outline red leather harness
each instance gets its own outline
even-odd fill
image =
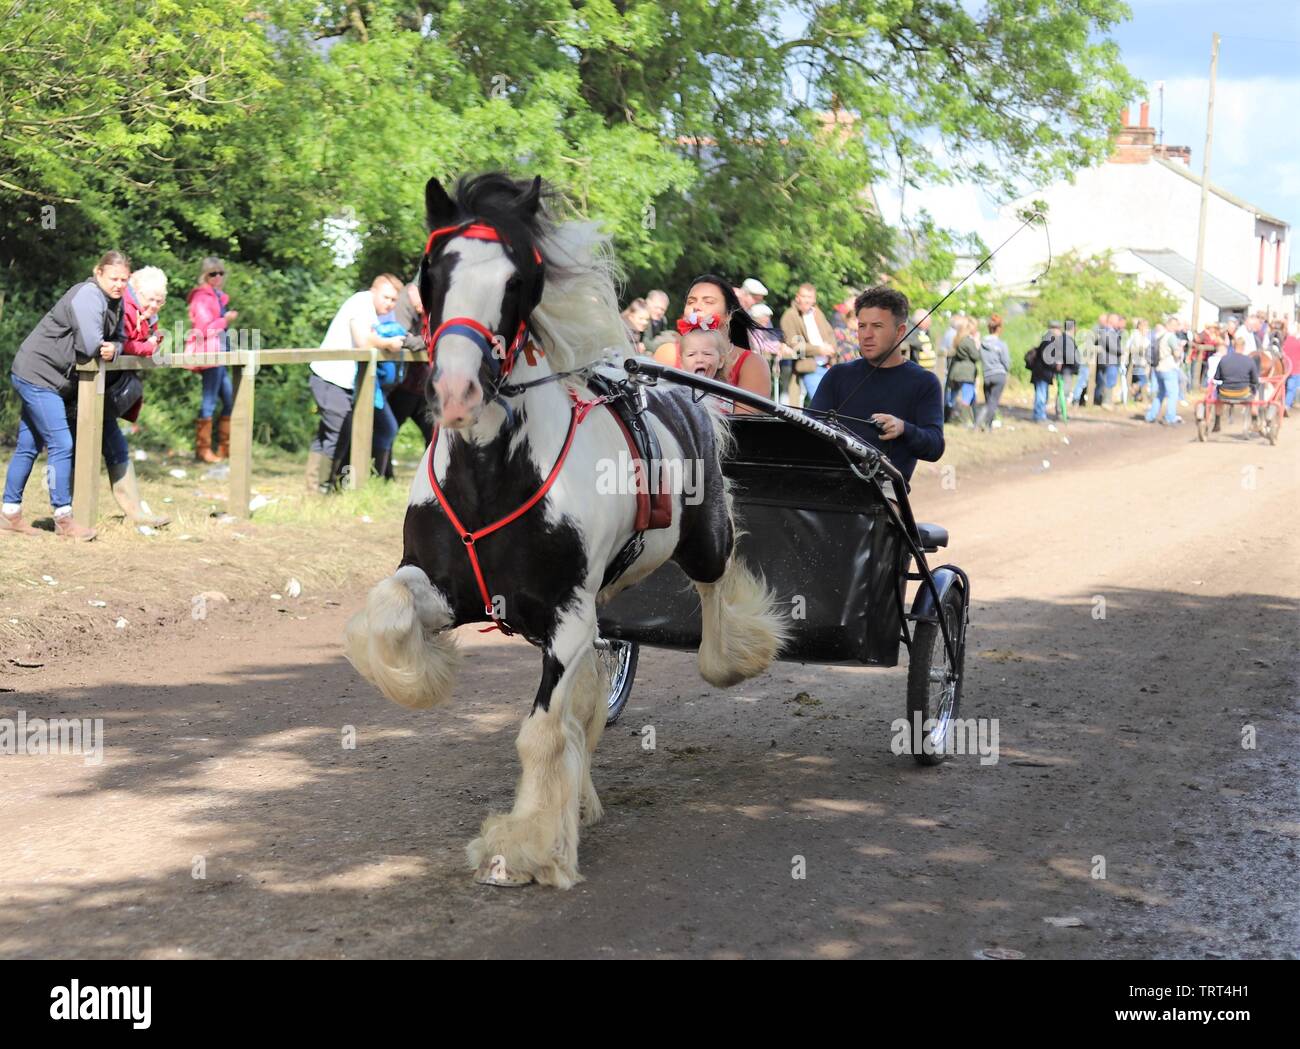
[[[509,514],[490,524],[473,531],[467,530],[455,513],[437,480],[434,465],[434,456],[440,431],[438,427],[434,428],[430,445],[428,476],[435,498],[462,540],[484,603],[484,611],[493,621],[493,625],[485,629],[500,629],[506,636],[514,633],[497,613],[491,598],[476,548],[477,541],[503,528],[525,514],[542,499],[556,481],[571,448],[578,427],[594,407],[605,402],[604,397],[585,401],[569,390],[573,402],[568,430],[562,448],[552,469],[538,490],[521,506]]]
[[[570,388],[572,407],[567,435],[556,462],[538,490],[516,510],[492,523],[472,531],[466,528],[455,513],[436,478],[434,460],[440,430],[436,425],[431,436],[428,464],[428,477],[435,499],[462,540],[482,599],[485,613],[493,622],[485,631],[496,629],[507,635],[515,633],[496,612],[476,549],[478,541],[502,529],[528,512],[546,495],[558,477],[571,448],[579,425],[596,406],[604,404],[609,409],[608,398],[603,396],[584,401]],[[631,433],[616,411],[610,410],[629,446],[635,466],[637,500],[634,527],[636,533],[670,526],[672,511],[671,495],[661,485],[652,502],[646,481],[645,466]],[[431,334],[427,312],[423,322],[423,337],[429,352],[430,364],[434,363],[437,341],[444,332],[454,328],[478,343],[486,356],[494,339],[494,334],[472,317],[456,317],[446,320]],[[497,230],[485,224],[472,222],[431,231],[426,247],[426,256],[440,239],[461,236],[498,242],[503,240]],[[543,351],[527,338],[527,322],[522,319],[501,364],[501,381],[508,377],[521,346],[530,366]],[[540,265],[542,257],[534,246],[534,257]]]

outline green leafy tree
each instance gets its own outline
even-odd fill
[[[1054,260],[1048,273],[1038,280],[1038,296],[1031,302],[1030,315],[1042,326],[1050,320],[1075,319],[1081,329],[1092,325],[1100,314],[1114,312],[1128,318],[1145,318],[1153,323],[1169,315],[1179,305],[1176,297],[1162,285],[1144,282],[1134,275],[1121,273],[1115,267],[1108,253],[1085,257],[1075,252],[1068,252]]]
[[[38,316],[110,246],[165,269],[172,281],[165,325],[178,322],[201,255],[222,255],[241,325],[261,330],[263,345],[315,345],[337,303],[381,269],[409,275],[423,243],[423,181],[496,167],[547,178],[572,214],[601,220],[612,234],[632,294],[660,285],[680,296],[688,278],[704,270],[762,278],[778,306],[806,279],[827,297],[893,273],[922,302],[944,286],[939,260],[961,249],[931,229],[922,245],[881,221],[870,191],[892,169],[908,184],[970,178],[994,186],[1055,174],[1103,157],[1122,102],[1135,88],[1106,33],[1128,13],[1119,0],[982,0],[737,1],[507,0],[491,5],[450,0],[88,0],[70,7],[43,0],[0,0],[0,372]],[[310,424],[302,369],[282,369],[259,378],[260,435],[292,446]],[[191,376],[149,377],[180,414],[191,411],[198,392]],[[327,223],[350,228],[359,248],[354,259],[338,265]],[[15,411],[7,385],[0,394],[0,435],[13,434]]]
[[[928,310],[942,303],[942,314],[956,312],[986,316],[993,310],[998,298],[982,275],[979,266],[989,252],[978,235],[959,236],[935,225],[929,213],[922,211],[915,224],[906,234],[906,246],[898,250],[897,256],[901,261],[884,280],[907,295],[912,307]]]

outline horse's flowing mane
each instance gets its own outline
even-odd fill
[[[594,221],[555,221],[548,191],[535,211],[521,206],[533,187],[531,182],[514,180],[500,171],[460,179],[453,198],[462,214],[494,225],[514,246],[515,264],[522,270],[530,265],[533,245],[541,252],[545,263],[545,283],[540,303],[532,313],[530,325],[553,371],[567,371],[610,358],[611,352],[620,361],[628,342],[618,305],[618,270],[609,238]]]
[[[617,282],[618,270],[609,238],[596,223],[571,221],[557,225],[539,246],[546,261],[547,275],[543,297],[531,321],[554,370],[564,371],[609,358],[612,351],[620,362],[628,341],[618,306]]]

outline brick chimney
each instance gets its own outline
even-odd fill
[[[1156,145],[1153,150],[1153,155],[1181,163],[1184,167],[1190,167],[1190,160],[1191,152],[1190,147],[1177,145]]]
[[[1129,111],[1126,106],[1121,113],[1121,121],[1123,126],[1115,138],[1113,152],[1109,159],[1109,163],[1147,163],[1152,158],[1155,141],[1155,129],[1149,126],[1149,102],[1143,101],[1140,107],[1139,123],[1135,125],[1129,124]]]

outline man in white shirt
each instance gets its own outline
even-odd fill
[[[306,487],[309,492],[319,491],[321,465],[332,463],[343,424],[352,408],[353,391],[358,366],[356,361],[312,361],[309,383],[320,417],[317,433],[310,447],[306,473]],[[375,278],[369,290],[357,292],[345,302],[334,317],[321,344],[320,349],[374,348],[400,351],[403,340],[399,337],[381,338],[373,328],[378,319],[392,311],[402,290],[401,280],[387,273]]]

